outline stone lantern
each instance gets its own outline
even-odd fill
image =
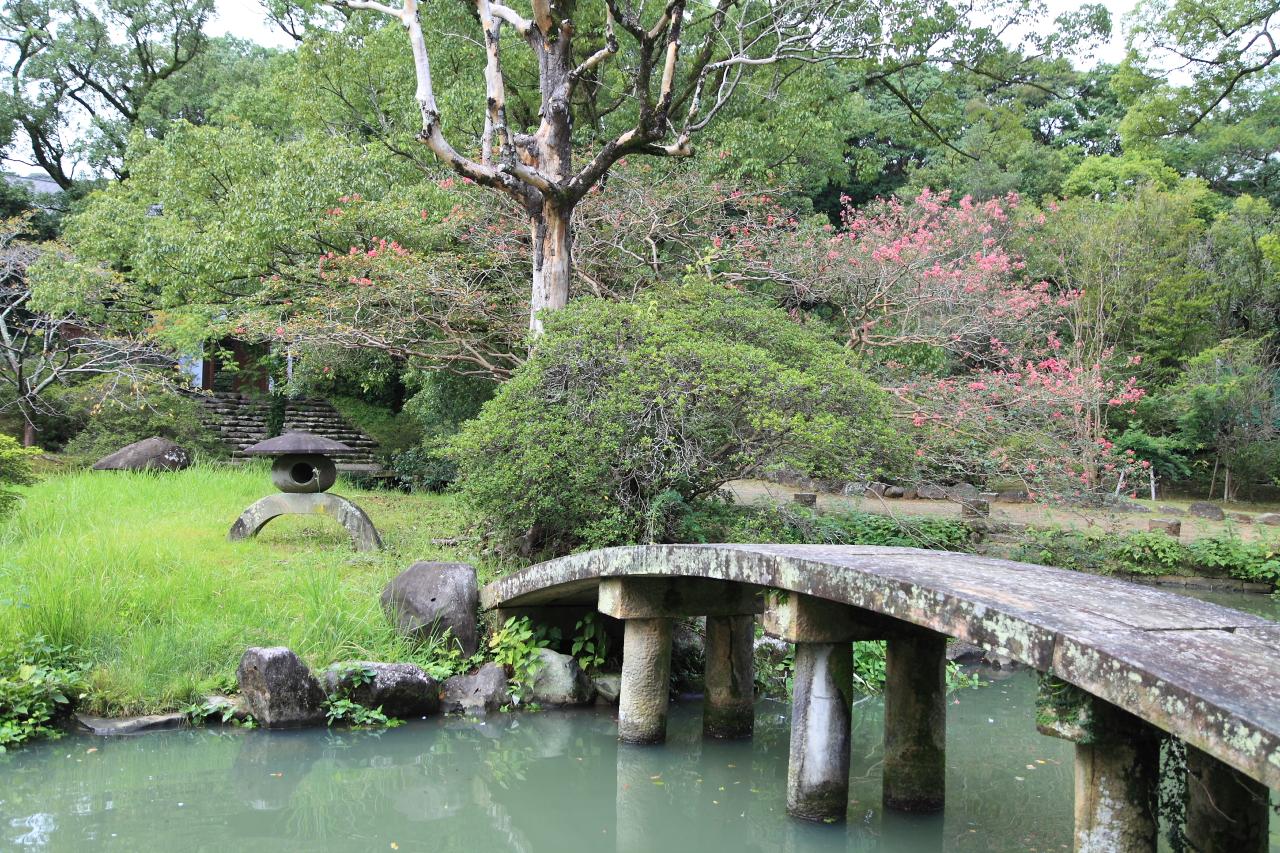
[[[336,480],[337,470],[331,455],[352,451],[346,444],[306,432],[289,432],[246,448],[243,452],[248,455],[275,456],[271,472],[272,482],[281,492],[257,501],[243,512],[229,531],[229,539],[238,540],[255,536],[268,522],[283,514],[324,515],[334,518],[347,529],[357,550],[365,551],[381,549],[382,541],[369,517],[353,501],[327,492]]]

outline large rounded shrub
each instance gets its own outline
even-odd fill
[[[702,282],[658,290],[642,304],[582,299],[546,318],[546,330],[529,359],[455,438],[451,449],[459,467],[461,496],[496,536],[530,556],[642,541],[669,541],[683,514],[729,481],[784,467],[816,477],[864,478],[899,467],[901,453],[885,393],[858,372],[851,355],[829,338],[744,295]]]

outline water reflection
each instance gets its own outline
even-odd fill
[[[186,731],[128,739],[73,738],[0,756],[0,848],[68,850],[286,850],[517,851],[567,853],[606,851],[743,851],[921,853],[936,851],[1058,850],[1070,846],[1071,770],[1069,745],[1034,734],[1034,678],[1022,672],[985,689],[957,694],[948,710],[948,812],[930,818],[884,814],[879,806],[882,706],[872,699],[855,706],[849,821],[842,825],[807,825],[785,817],[787,707],[777,703],[760,703],[755,739],[742,743],[702,741],[698,702],[677,703],[672,710],[670,740],[663,748],[619,746],[611,713],[596,710],[420,721],[384,733]]]

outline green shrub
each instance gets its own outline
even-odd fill
[[[737,506],[723,502],[707,501],[684,518],[680,529],[682,542],[736,542],[846,545],[870,545],[923,548],[954,551],[969,550],[972,528],[962,520],[927,517],[898,517],[855,511],[817,513],[812,510],[796,505]]]
[[[225,449],[216,433],[207,427],[200,417],[200,406],[195,400],[172,392],[158,391],[147,394],[139,399],[130,398],[125,400],[110,399],[94,406],[84,427],[65,447],[68,454],[90,458],[99,458],[134,442],[155,436],[170,439],[189,451],[218,455],[225,453]]]
[[[1264,541],[1246,543],[1234,537],[1210,537],[1193,541],[1187,548],[1189,559],[1194,565],[1246,581],[1271,583],[1280,587],[1280,544]]]
[[[425,443],[407,449],[394,455],[390,460],[389,466],[400,486],[413,491],[441,492],[456,481],[458,473],[458,463],[449,456],[446,450]]]
[[[1206,574],[1272,584],[1280,588],[1280,544],[1263,540],[1248,543],[1231,536],[1201,538],[1184,545],[1163,533],[1141,532],[1110,534],[1064,529],[1027,529],[1013,559],[1034,563],[1096,573],[1159,574]]]
[[[85,688],[84,667],[75,661],[71,649],[52,646],[42,637],[34,637],[18,643],[14,648],[0,651],[0,753],[8,747],[39,737],[56,737],[60,732],[52,725],[59,717],[68,713]]]
[[[727,482],[783,466],[813,477],[864,479],[901,464],[900,443],[891,425],[887,395],[857,371],[851,354],[815,331],[738,293],[697,283],[658,290],[649,303],[620,303],[584,298],[551,316],[532,356],[452,442],[460,473],[460,496],[505,544],[523,539],[525,553],[545,555],[625,543],[674,540],[683,517]]]
[[[1041,529],[1031,528],[1024,532],[1012,558],[1020,561],[1094,573],[1103,573],[1106,560],[1106,548],[1101,534],[1058,528]]]
[[[488,639],[488,646],[494,662],[504,666],[509,675],[508,692],[512,705],[519,705],[527,699],[541,665],[539,651],[559,641],[558,629],[548,630],[541,626],[535,628],[528,617],[511,617]]]
[[[35,480],[31,462],[31,452],[23,447],[15,440],[9,436],[0,433],[0,520],[13,511],[19,499],[19,495],[8,486],[17,485],[29,485]]]
[[[1185,549],[1174,539],[1164,533],[1152,532],[1131,532],[1108,539],[1106,550],[1107,558],[1115,564],[1117,569],[1131,573],[1160,575],[1174,573],[1182,564],[1186,556]]]

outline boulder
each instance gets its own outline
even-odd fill
[[[529,700],[543,705],[556,706],[588,704],[594,697],[594,688],[591,680],[576,660],[571,656],[559,653],[547,648],[538,649],[539,664],[535,673]]]
[[[864,493],[878,497],[883,497],[887,488],[890,488],[885,484],[876,482],[872,482],[867,485]]]
[[[902,497],[906,500],[916,500],[918,496],[917,487],[912,486],[904,488]]]
[[[319,724],[325,720],[324,704],[326,696],[319,682],[304,663],[290,649],[283,647],[258,648],[253,646],[244,653],[237,671],[238,687],[249,714],[261,725],[268,728],[293,727]]]
[[[1162,532],[1176,539],[1180,536],[1181,526],[1180,520],[1174,519],[1154,518],[1149,520],[1147,526],[1149,532]]]
[[[917,494],[920,499],[933,500],[944,500],[948,497],[947,488],[936,484],[925,483],[919,485],[916,489]]]
[[[592,679],[592,684],[595,691],[597,705],[616,705],[619,700],[621,675],[614,673],[596,675]]]
[[[1203,501],[1198,501],[1193,503],[1188,507],[1188,511],[1191,515],[1210,520],[1220,521],[1225,520],[1226,516],[1222,508],[1215,504]]]
[[[380,596],[383,608],[401,634],[421,639],[449,630],[460,645],[464,656],[470,657],[477,649],[477,629],[478,589],[475,569],[470,565],[459,563],[417,562],[389,582]]]
[[[1255,517],[1246,513],[1231,513],[1229,516],[1230,519],[1236,521],[1237,523],[1249,525],[1255,523]]]
[[[905,490],[899,486],[887,486],[884,490],[884,497],[889,498],[904,498]]]
[[[333,664],[323,673],[323,686],[328,694],[340,694],[368,708],[381,708],[383,713],[390,717],[401,718],[421,717],[437,713],[440,707],[439,684],[416,665],[407,663],[383,663],[355,661]],[[373,672],[373,679],[357,685],[357,673],[362,670]]]
[[[1265,514],[1258,515],[1255,520],[1257,524],[1272,526],[1280,526],[1280,513],[1263,513]]]
[[[796,492],[792,496],[793,502],[799,505],[811,508],[817,507],[817,493]]]
[[[955,501],[962,502],[969,502],[976,501],[979,497],[979,492],[976,486],[968,483],[960,483],[946,488],[945,492],[945,496]]]
[[[1157,508],[1162,515],[1173,516],[1183,516],[1187,514],[1182,508],[1170,505],[1161,505]]]
[[[93,466],[93,470],[142,470],[175,471],[182,470],[190,466],[192,460],[189,452],[172,441],[159,437],[151,437],[129,445],[97,461]]]
[[[495,663],[487,663],[474,673],[455,676],[445,681],[440,690],[440,707],[446,713],[483,714],[498,710],[506,703],[508,694],[506,673],[503,667]]]

